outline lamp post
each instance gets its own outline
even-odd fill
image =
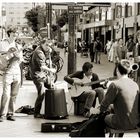
[[[1,25],[2,33],[2,40],[4,37],[4,32],[6,19],[6,10],[3,6],[2,8],[2,27]]]

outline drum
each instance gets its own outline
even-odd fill
[[[50,90],[46,90],[45,95],[45,118],[48,119],[57,119],[66,118],[68,116],[66,102],[65,94],[64,89],[58,89],[56,90],[52,89],[48,89]]]

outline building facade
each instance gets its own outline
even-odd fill
[[[92,38],[94,40],[98,35],[105,46],[107,40],[122,38],[123,38],[124,43],[125,43],[128,37],[128,35],[133,35],[135,39],[135,34],[138,29],[140,29],[140,3],[111,3],[111,6],[109,7],[105,7],[99,6],[101,7],[95,7],[91,9],[84,13],[81,17],[82,20],[81,25],[79,24],[81,27],[82,32],[82,36],[81,38],[87,42],[91,42]]]

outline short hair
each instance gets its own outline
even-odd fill
[[[93,68],[93,65],[89,62],[85,62],[82,67],[83,72],[87,72],[89,69]]]
[[[129,34],[128,39],[133,39],[133,37],[134,36],[130,35]]]
[[[13,29],[9,29],[8,31],[7,29],[7,34],[9,38],[11,33],[13,33],[17,32]]]
[[[119,71],[121,75],[125,75],[128,74],[128,69],[127,69],[119,62],[117,66],[118,70]]]

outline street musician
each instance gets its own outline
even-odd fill
[[[65,76],[64,79],[67,82],[75,87],[76,90],[72,92],[75,93],[71,96],[75,96],[77,97],[79,102],[85,102],[83,116],[85,117],[89,117],[90,115],[90,111],[91,107],[95,107],[96,101],[97,96],[100,104],[101,102],[104,97],[104,91],[100,84],[100,82],[97,82],[97,83],[90,86],[88,86],[84,85],[84,83],[96,81],[100,80],[99,79],[98,75],[92,72],[93,65],[91,63],[87,62],[85,62],[82,67],[82,71],[78,71],[69,75]]]
[[[9,29],[7,32],[8,39],[7,37],[8,45],[6,47],[9,49],[7,53],[3,54],[4,55],[6,55],[6,59],[5,62],[7,62],[7,66],[3,69],[3,91],[1,99],[0,119],[0,123],[1,122],[3,121],[3,117],[5,112],[5,107],[9,97],[10,97],[9,101],[8,110],[6,116],[7,120],[11,121],[15,121],[14,114],[14,109],[15,111],[14,105],[15,107],[16,98],[18,94],[21,81],[21,72],[20,65],[23,59],[22,52],[22,46],[20,44],[19,40],[17,40],[17,35],[15,30],[13,29]],[[2,58],[4,56],[0,57]]]

